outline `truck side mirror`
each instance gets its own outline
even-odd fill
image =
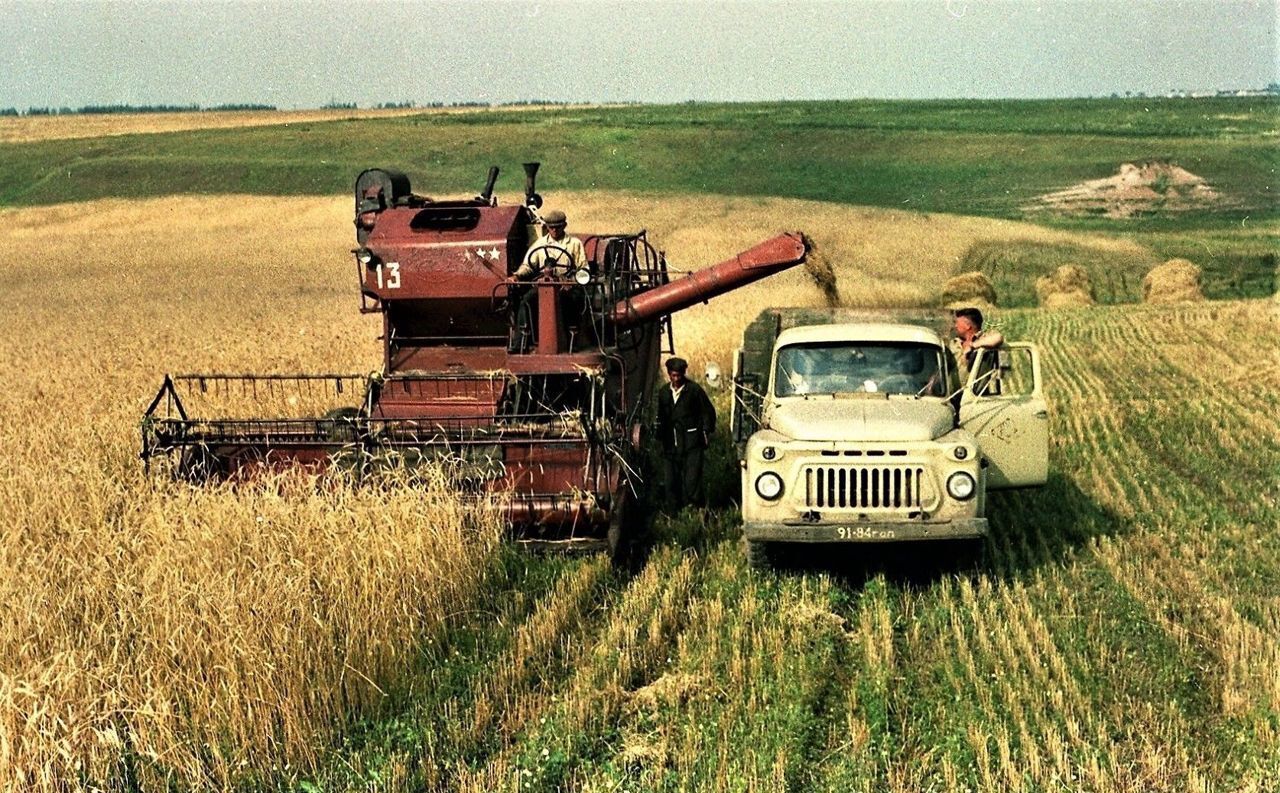
[[[704,371],[704,382],[711,388],[715,390],[723,389],[724,383],[721,370],[716,362],[708,362]]]
[[[760,377],[753,373],[747,373],[734,378],[734,386],[733,415],[731,419],[733,434],[737,442],[744,442],[759,429],[764,399],[761,389]]]
[[[739,349],[735,356],[734,374],[732,381],[731,415],[730,420],[732,437],[740,460],[745,450],[745,443],[760,427],[764,396],[761,390],[762,380],[758,373],[744,371],[745,356],[743,350]]]

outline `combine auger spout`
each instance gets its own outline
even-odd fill
[[[671,314],[754,282],[804,262],[812,245],[801,232],[788,232],[763,242],[750,249],[714,266],[692,273],[687,277],[625,299],[617,303],[613,308],[612,321],[622,327],[656,319]]]

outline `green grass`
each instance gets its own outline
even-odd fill
[[[1202,176],[1239,202],[1232,210],[1178,216],[1179,229],[1277,217],[1273,174],[1280,156],[1273,140],[1280,101],[1253,99],[916,102],[873,101],[661,106],[480,112],[0,145],[0,204],[42,204],[108,196],[137,197],[177,193],[335,194],[349,191],[355,174],[365,167],[396,167],[413,175],[418,192],[441,196],[479,191],[487,165],[497,162],[508,171],[499,189],[518,191],[522,183],[518,162],[543,161],[542,190],[598,188],[661,192],[783,196],[941,212],[1016,217],[1022,204],[1035,195],[1085,179],[1111,175],[1122,161],[1172,160]],[[1126,228],[1160,227],[1161,217],[1127,222]]]
[[[1251,228],[1247,220],[1226,229],[1159,233],[1135,234],[1134,239],[1155,251],[1161,259],[1184,258],[1194,261],[1202,268],[1205,296],[1211,299],[1226,299],[1273,294],[1280,291],[1280,245],[1274,228]]]
[[[962,271],[980,270],[990,278],[1003,307],[1033,307],[1039,302],[1034,287],[1036,279],[1053,273],[1060,266],[1074,264],[1087,270],[1097,301],[1102,304],[1141,303],[1143,277],[1155,266],[1171,258],[1189,258],[1201,268],[1203,293],[1208,300],[1268,296],[1277,292],[1277,244],[1265,235],[1191,230],[1187,232],[1149,233],[1129,235],[1145,247],[1138,251],[1102,250],[1082,244],[1008,241],[976,243],[969,249],[958,269]]]

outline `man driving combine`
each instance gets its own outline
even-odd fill
[[[529,248],[521,265],[516,269],[514,276],[517,281],[532,281],[548,267],[555,278],[566,279],[577,269],[586,267],[587,261],[584,246],[580,240],[566,234],[567,218],[564,212],[559,210],[550,210],[541,217],[542,233]],[[530,287],[517,296],[516,336],[510,350],[518,352],[527,352],[536,342],[537,291]],[[581,313],[582,306],[571,300],[566,313],[572,316]]]
[[[562,210],[550,210],[541,218],[542,234],[530,247],[520,266],[513,275],[520,280],[529,280],[541,272],[543,268],[549,264],[553,269],[559,269],[566,275],[574,269],[585,267],[587,261],[584,246],[580,240],[566,234],[567,216]]]

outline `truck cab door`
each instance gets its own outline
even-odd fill
[[[1000,489],[1043,485],[1048,479],[1048,412],[1042,389],[1042,379],[1037,347],[1030,343],[1005,343],[1000,349],[981,349],[973,364],[960,404],[959,423],[975,437],[987,464],[987,488]]]

